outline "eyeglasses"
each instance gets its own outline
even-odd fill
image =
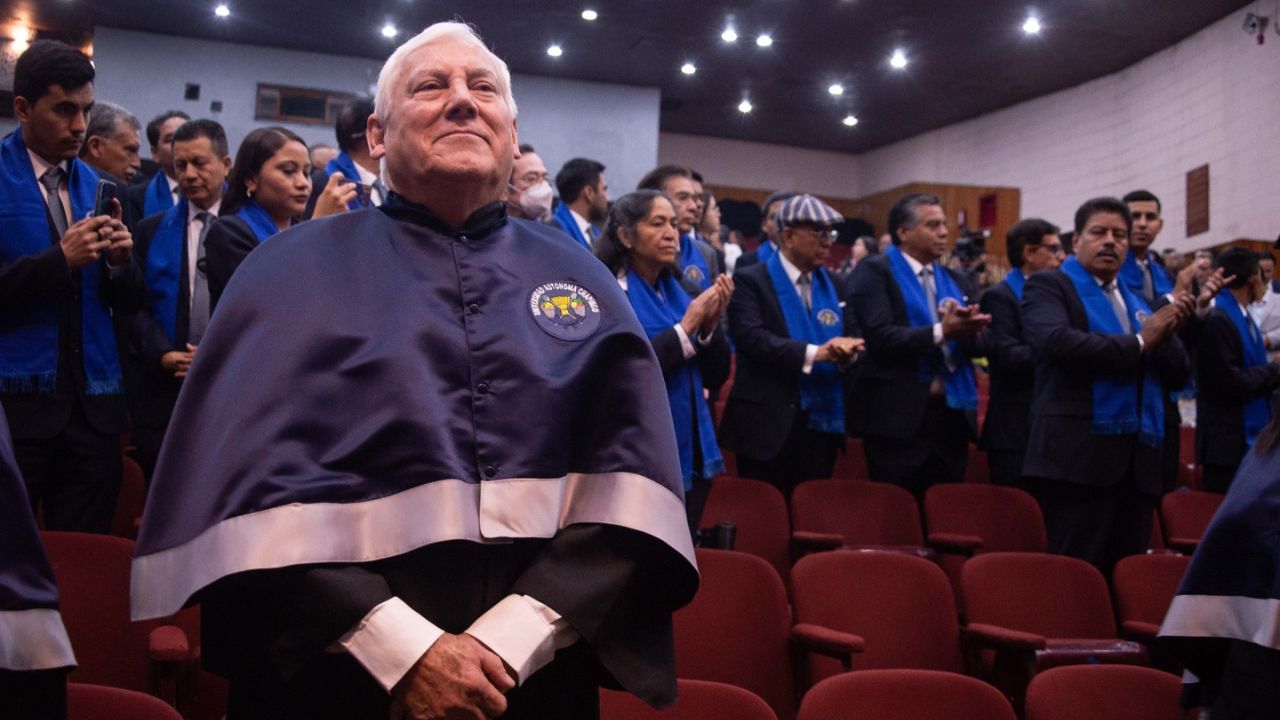
[[[1065,255],[1065,250],[1063,244],[1036,244],[1032,247],[1048,250],[1052,255]]]
[[[794,225],[790,228],[797,230],[802,230],[813,233],[821,240],[829,240],[835,242],[838,238],[838,231],[830,227],[824,227],[805,225]]]

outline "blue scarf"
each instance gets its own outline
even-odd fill
[[[921,384],[929,384],[935,376],[941,375],[944,380],[948,408],[966,411],[976,411],[978,404],[976,378],[969,358],[962,345],[950,340],[947,344],[947,354],[951,361],[950,369],[931,354],[921,357],[918,366],[918,379]],[[890,267],[903,298],[910,327],[931,327],[936,321],[928,305],[927,297],[919,279],[897,246],[891,244],[885,252],[889,260]],[[935,262],[933,268],[936,299],[939,304],[949,298],[963,306],[967,300],[944,267]]]
[[[0,314],[0,393],[55,392],[59,344],[56,299],[41,301],[30,301]],[[35,178],[33,167],[19,129],[5,137],[0,147],[0,263],[10,263],[21,257],[46,251],[53,243],[43,191]],[[87,395],[119,394],[122,390],[121,374],[112,320],[109,309],[99,300],[104,266],[95,262],[81,268],[82,340]],[[72,159],[68,182],[72,223],[88,217],[92,210],[99,175],[77,159]]]
[[[1215,299],[1215,305],[1224,311],[1232,321],[1242,341],[1244,367],[1247,369],[1265,365],[1268,361],[1265,347],[1259,330],[1251,317],[1240,308],[1239,304],[1227,288],[1222,288]],[[1244,420],[1245,438],[1248,446],[1252,447],[1260,431],[1270,420],[1269,395],[1255,398],[1246,403],[1244,409]]]
[[[1129,251],[1118,275],[1119,284],[1123,285],[1133,294],[1141,297],[1143,286],[1143,270],[1133,253]],[[1157,298],[1172,292],[1173,284],[1166,272],[1148,253],[1147,263],[1150,268],[1154,293]]]
[[[185,253],[187,234],[188,202],[184,196],[176,206],[166,211],[152,238],[147,254],[144,270],[153,316],[172,344],[176,342],[176,320],[182,273],[187,269],[183,260]]]
[[[260,244],[279,231],[274,221],[258,203],[252,199],[247,199],[239,210],[235,211],[234,216],[245,222],[257,238]]]
[[[567,204],[561,202],[553,214],[555,220],[564,231],[567,234],[590,252],[592,247],[589,242],[583,235]]]
[[[702,454],[702,480],[723,472],[724,464],[707,404],[702,395],[703,383],[696,360],[690,359],[681,367],[665,375],[665,382],[675,430],[685,491],[691,490],[695,474],[693,463],[693,428],[696,421],[698,441]],[[626,274],[628,299],[649,339],[670,329],[683,318],[691,299],[672,273],[663,272],[659,278],[656,290],[630,269]],[[696,419],[691,414],[691,398],[696,408]]]
[[[776,246],[766,237],[758,247],[757,252],[757,257],[759,262],[766,262],[774,256],[777,252]]]
[[[1093,415],[1092,430],[1095,435],[1110,436],[1139,433],[1139,441],[1156,449],[1162,446],[1164,426],[1164,412],[1161,385],[1148,363],[1144,374],[1141,392],[1132,378],[1097,378],[1093,384]],[[1071,280],[1085,310],[1090,332],[1121,335],[1124,331],[1108,299],[1094,277],[1072,255],[1060,268]],[[1141,328],[1140,315],[1150,315],[1150,307],[1121,281],[1116,284],[1124,299],[1132,329]]]
[[[148,184],[144,196],[144,208],[143,217],[149,217],[157,213],[171,209],[174,205],[173,197],[164,170],[160,169]]]
[[[815,345],[821,345],[842,334],[843,315],[837,295],[825,268],[819,267],[811,272],[811,310],[806,311],[803,301],[782,265],[781,256],[776,253],[766,264],[791,338]],[[800,377],[801,408],[808,412],[808,425],[810,429],[822,432],[844,434],[843,384],[834,363],[815,363],[810,373]]]
[[[696,284],[702,290],[709,288],[712,282],[711,273],[705,258],[696,241],[697,237],[694,232],[687,235],[682,235],[680,239],[680,250],[678,263],[685,278]]]
[[[1020,302],[1022,300],[1026,281],[1026,277],[1018,267],[1010,271],[1006,276],[1005,281]]]
[[[341,172],[347,180],[357,183],[361,183],[361,177],[358,169],[354,161],[345,150],[328,162],[324,169],[326,175],[331,176],[336,172]],[[372,200],[370,195],[365,193],[358,193],[356,197],[347,203],[348,210],[355,210],[372,206]]]

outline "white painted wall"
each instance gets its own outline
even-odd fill
[[[769,191],[796,191],[845,198],[861,197],[857,157],[849,154],[727,139],[664,132],[659,135],[658,155],[660,163],[672,163],[686,165],[700,172],[708,183]]]
[[[97,97],[122,104],[136,114],[142,122],[169,108],[180,109],[195,117],[213,117],[225,126],[234,149],[246,133],[259,126],[279,123],[254,121],[256,85],[261,82],[356,93],[369,93],[382,63],[367,59],[198,40],[98,27],[94,39],[94,56],[98,74],[95,88]],[[519,125],[522,140],[534,144],[553,175],[564,162],[574,156],[592,157],[606,164],[609,181],[620,187],[631,187],[656,163],[660,93],[655,89],[516,75],[512,86],[520,112]],[[332,126],[285,124],[309,142],[335,143]],[[183,101],[184,86],[189,82],[201,84],[201,100]],[[222,112],[211,113],[210,102],[222,100]]]

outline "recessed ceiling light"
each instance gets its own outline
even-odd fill
[[[224,4],[218,4],[215,9],[215,14],[217,17],[224,18],[228,17],[230,14],[230,10],[228,6]]]
[[[683,64],[680,69],[683,74],[688,75],[692,75],[696,73],[697,69],[695,65],[690,62],[686,62],[688,63]]]
[[[584,9],[581,14],[581,19],[588,21],[594,21],[598,18],[598,14],[596,10],[590,9]]]
[[[387,38],[393,38],[397,36],[398,30],[392,23],[388,22],[381,29],[381,34]]]
[[[1029,16],[1024,22],[1022,26],[1023,32],[1029,35],[1038,34],[1042,28],[1040,21],[1034,16]]]
[[[721,34],[722,40],[727,43],[733,43],[737,41],[738,35],[736,31],[731,27],[726,27],[724,31]]]
[[[858,119],[853,115],[851,114],[844,117],[842,121],[845,126],[852,127],[858,125]]]
[[[752,104],[747,99],[743,99],[739,104],[737,108],[741,113],[746,114],[751,112],[753,108]]]
[[[837,83],[833,83],[827,89],[829,93],[834,96],[838,96],[843,94],[844,88],[841,84]]]
[[[904,51],[900,49],[895,49],[890,59],[890,65],[896,69],[902,69],[906,67],[908,63],[908,61]]]
[[[553,44],[547,48],[547,54],[552,57],[559,57],[563,54],[563,50],[559,45]]]
[[[773,44],[773,40],[770,35],[766,34],[761,34],[756,38],[756,43],[760,48],[769,47]]]

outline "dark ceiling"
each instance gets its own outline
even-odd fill
[[[382,59],[396,43],[379,34],[387,20],[402,29],[399,40],[432,22],[457,16],[473,25],[516,73],[662,87],[661,130],[857,153],[1118,71],[1253,3],[1236,0],[1036,0],[1033,6],[1018,0],[742,0],[735,2],[676,0],[227,0],[231,17],[214,18],[215,0],[47,0],[2,3],[11,12],[26,8],[37,27],[74,32],[101,25],[134,30]],[[888,57],[896,46],[905,49],[910,64],[902,71],[890,69]],[[1028,13],[1035,13],[1044,27],[1037,36],[1025,35],[1020,28]],[[741,35],[734,45],[719,39],[727,22]],[[772,35],[773,46],[760,49],[754,40],[761,31]],[[598,10],[599,18],[590,23],[579,16],[584,7]],[[679,67],[688,60],[698,67],[695,76],[682,75]],[[563,46],[563,56],[554,59],[545,52],[553,42]],[[843,96],[831,96],[826,89],[835,81],[845,85]],[[754,107],[748,116],[735,109],[745,96]],[[860,120],[854,128],[840,122],[850,112]]]

